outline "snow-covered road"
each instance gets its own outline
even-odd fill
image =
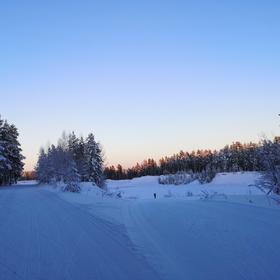
[[[0,280],[17,279],[49,279],[53,280],[60,279],[107,279],[121,280],[130,279],[159,279],[159,277],[148,264],[146,260],[136,250],[128,237],[124,226],[113,224],[85,211],[77,205],[72,204],[61,199],[56,194],[39,188],[35,186],[19,186],[21,187],[0,188]]]

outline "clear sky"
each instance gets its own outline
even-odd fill
[[[0,8],[0,114],[15,124],[19,129],[27,170],[33,168],[40,147],[57,141],[63,130],[74,131],[79,135],[93,131],[104,147],[108,164],[122,163],[126,166],[149,157],[157,158],[183,150],[203,148],[219,148],[233,141],[257,141],[263,132],[269,137],[279,134],[280,92],[280,1],[196,1],[163,1],[144,0],[140,1],[69,1],[12,1],[1,1]]]

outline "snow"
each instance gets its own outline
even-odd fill
[[[35,180],[20,180],[22,181],[18,181],[17,184],[18,185],[36,185],[39,183]]]
[[[147,202],[140,201],[134,206],[129,206],[125,212],[127,228],[131,238],[155,269],[160,272],[163,279],[253,279],[279,279],[279,270],[275,260],[280,260],[280,243],[277,234],[280,228],[280,214],[279,210],[257,207],[253,207],[249,205],[212,201],[190,201],[160,200],[155,203],[151,201]]]
[[[194,280],[223,279],[273,280],[279,279],[280,240],[277,235],[280,230],[280,210],[278,197],[267,198],[260,190],[252,185],[260,174],[254,172],[219,174],[210,184],[200,185],[197,181],[188,185],[174,186],[158,185],[158,177],[148,176],[131,180],[107,181],[107,192],[89,183],[81,183],[81,193],[63,193],[60,187],[28,185],[24,188],[18,187],[0,189],[0,204],[3,209],[0,213],[0,231],[0,279],[160,279],[190,279]],[[202,194],[202,190],[212,195],[207,200]],[[152,198],[154,192],[158,194],[157,199]],[[123,198],[117,198],[120,192]]]
[[[43,188],[30,185],[29,188],[15,187],[0,188],[0,203],[1,207],[0,216],[0,280],[25,279],[50,279],[54,280],[67,279],[98,279],[102,280],[115,279],[123,280],[138,279],[160,279],[156,273],[141,254],[137,253],[134,246],[126,234],[124,227],[106,221],[76,206],[61,199],[56,193],[47,191]]]
[[[156,193],[158,198],[174,197],[177,198],[190,198],[190,193],[194,196],[199,197],[202,195],[202,191],[206,191],[210,193],[214,193],[223,194],[228,196],[237,195],[263,195],[263,192],[259,189],[253,186],[254,182],[259,178],[259,174],[255,172],[248,172],[244,173],[219,173],[211,183],[201,185],[197,180],[189,184],[176,186],[172,185],[160,185],[158,182],[158,176],[148,176],[140,178],[136,178],[131,180],[124,180],[116,181],[108,180],[108,190],[112,192],[121,192],[123,197],[123,198],[148,199],[154,199],[153,194]]]
[[[252,185],[259,178],[259,174],[255,172],[247,172],[245,173],[231,173],[219,174],[211,183],[203,185],[196,182],[187,185],[175,186],[158,185],[158,176],[149,176],[127,180],[116,181],[108,180],[107,184],[108,192],[112,194],[121,192],[123,199],[110,198],[103,195],[93,187],[91,191],[85,190],[82,195],[72,194],[60,194],[65,199],[73,203],[77,203],[86,210],[111,222],[125,226],[128,235],[138,250],[159,274],[161,279],[261,279],[279,279],[278,264],[273,260],[280,259],[280,241],[276,234],[280,229],[280,215],[278,201],[269,198],[260,190]],[[201,190],[218,194],[207,200],[201,200]],[[158,200],[153,198],[153,192],[157,192]],[[193,196],[186,196],[187,192],[192,192]],[[167,195],[171,192],[172,196]]]
[[[0,155],[0,161],[6,161],[6,158],[4,156]],[[1,145],[0,147],[1,149]]]

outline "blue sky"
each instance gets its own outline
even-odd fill
[[[280,1],[149,1],[6,1],[0,4],[0,114],[18,126],[26,161],[26,170],[33,167],[40,147],[57,141],[63,130],[85,135],[92,130],[103,145],[108,163],[121,163],[127,166],[149,157],[157,158],[180,151],[202,148],[219,148],[233,141],[257,141],[263,132],[269,137],[279,134],[280,92]]]

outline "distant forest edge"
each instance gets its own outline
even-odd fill
[[[180,151],[180,152],[169,157],[168,156],[161,158],[158,162],[151,158],[142,162],[142,164],[138,163],[134,166],[125,170],[121,165],[106,167],[104,171],[107,178],[116,180],[123,179],[133,179],[131,178],[152,175],[159,175],[174,174],[178,172],[188,172],[199,173],[207,170],[211,170],[215,172],[228,172],[251,171],[260,171],[264,170],[264,164],[263,160],[265,156],[264,144],[278,147],[280,143],[280,137],[275,137],[274,141],[267,140],[263,140],[258,143],[245,143],[235,142],[230,145],[226,145],[223,149],[218,150],[200,150],[189,152]],[[276,158],[275,161],[280,162],[280,158]]]
[[[138,164],[125,170],[121,165],[105,167],[104,173],[106,178],[115,180],[126,179],[150,175],[167,175],[178,174],[178,176],[167,176],[159,179],[159,183],[163,184],[170,183],[179,184],[179,182],[187,183],[197,178],[201,184],[211,182],[217,173],[224,172],[256,171],[261,172],[262,176],[259,185],[268,188],[270,192],[280,193],[280,137],[276,137],[272,140],[264,139],[257,143],[245,143],[235,142],[230,145],[226,145],[223,149],[218,150],[200,150],[189,152],[182,151],[170,157],[161,158],[158,163],[153,159],[145,160],[142,164]]]

